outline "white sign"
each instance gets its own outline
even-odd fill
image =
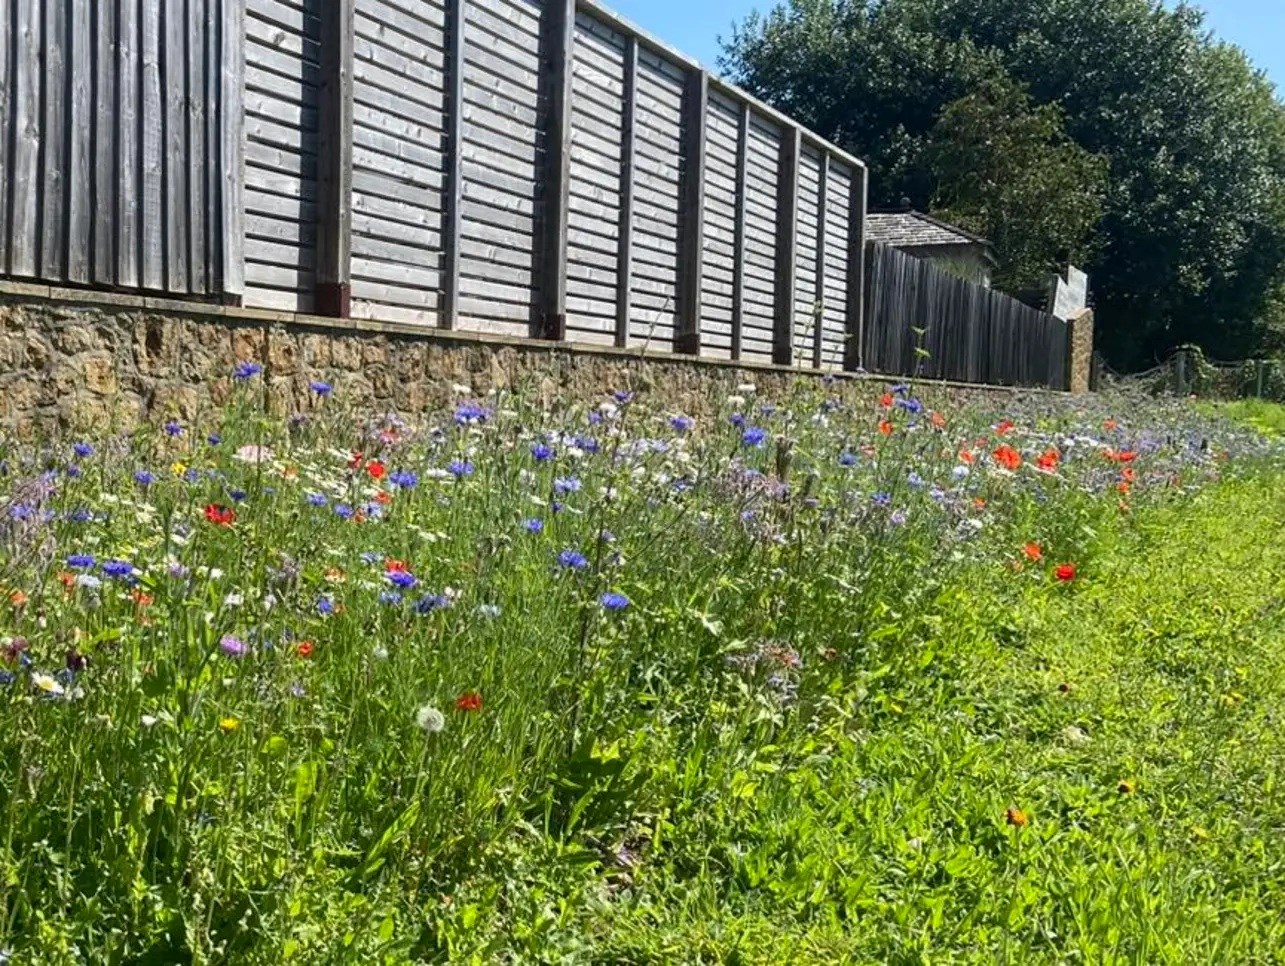
[[[1056,278],[1052,314],[1065,321],[1070,320],[1087,306],[1088,277],[1085,273],[1072,266],[1068,266],[1065,280],[1060,275]]]

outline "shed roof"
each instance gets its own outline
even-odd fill
[[[866,232],[867,240],[899,248],[957,245],[962,246],[980,246],[990,255],[990,243],[985,239],[925,214],[911,210],[892,212],[872,212],[867,215]]]

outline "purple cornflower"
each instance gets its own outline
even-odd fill
[[[420,479],[417,474],[408,470],[396,470],[389,474],[389,483],[402,489],[410,489],[416,487]]]
[[[591,425],[598,426],[602,421],[603,417],[601,412],[595,410],[588,414],[588,421]]]
[[[323,381],[311,381],[309,385],[310,390],[319,397],[324,397],[328,396],[332,393],[333,389],[332,385]]]
[[[416,611],[420,614],[424,615],[429,614],[439,609],[445,608],[450,605],[450,600],[446,596],[439,594],[425,594],[417,600],[414,606]]]
[[[220,640],[219,645],[224,654],[232,658],[240,658],[244,656],[247,650],[247,645],[241,640],[231,635],[225,635]]]
[[[15,503],[9,509],[9,514],[10,518],[16,521],[25,521],[31,519],[35,512],[34,507],[24,503]]]
[[[670,427],[676,432],[683,433],[690,431],[694,425],[694,420],[690,417],[680,414],[670,418],[669,423]]]
[[[736,428],[743,428],[746,424],[746,417],[740,413],[733,413],[729,418],[729,423]]]
[[[565,478],[557,478],[554,482],[554,491],[560,495],[578,492],[582,489],[582,483],[577,477],[567,477]]]
[[[413,575],[408,572],[401,570],[387,572],[386,578],[395,586],[405,589],[410,589],[417,585],[418,581]]]
[[[882,492],[876,492],[872,498],[873,503],[877,506],[886,508],[891,505],[892,499],[888,493]]]
[[[533,534],[539,534],[543,532],[544,528],[544,522],[536,518],[524,520],[522,525],[525,530]]]
[[[899,509],[893,512],[890,517],[890,522],[895,526],[902,526],[907,522],[908,516],[907,511]]]
[[[767,431],[759,427],[752,426],[745,429],[742,435],[742,443],[747,446],[754,447],[762,447],[767,439]]]
[[[491,417],[491,410],[479,403],[473,402],[467,402],[459,405],[455,410],[454,418],[457,425],[470,425],[484,423]]]
[[[130,578],[133,574],[134,566],[129,562],[118,560],[107,560],[102,563],[101,568],[104,574],[110,578],[119,579]]]
[[[76,457],[82,459],[88,458],[95,452],[94,447],[90,444],[82,442],[78,442],[73,445],[73,451]]]
[[[324,507],[327,503],[327,499],[324,495],[317,493],[310,493],[307,497],[307,501],[311,506],[318,507]]]
[[[340,504],[334,507],[334,513],[342,519],[347,520],[353,517],[355,512],[353,508],[346,504]]]
[[[550,446],[544,443],[536,443],[531,448],[531,454],[535,461],[542,463],[552,460],[555,456],[555,450]]]
[[[615,401],[621,405],[626,405],[633,401],[635,394],[631,391],[620,389],[614,391],[612,395]]]
[[[216,433],[210,433],[206,439],[209,446],[218,446],[222,441],[221,435]]]
[[[605,610],[612,611],[620,611],[628,607],[630,603],[629,598],[623,594],[616,592],[606,592],[601,595],[600,600],[600,604]]]
[[[561,568],[572,570],[583,570],[589,566],[589,561],[583,554],[573,549],[565,549],[558,554],[558,563]]]
[[[184,471],[183,478],[184,481],[189,484],[196,484],[200,478],[200,473],[196,468],[192,467]]]
[[[908,481],[909,485],[915,488],[922,488],[925,484],[924,479],[916,471],[911,471],[908,475]]]
[[[165,433],[171,437],[177,437],[182,435],[184,430],[181,424],[175,420],[170,420],[165,423],[163,428]]]
[[[475,468],[473,464],[466,460],[454,460],[448,464],[447,470],[458,480],[474,474]]]
[[[246,381],[263,372],[263,366],[257,362],[247,361],[239,362],[234,368],[233,373],[233,378],[239,381]]]
[[[156,479],[155,475],[151,472],[146,470],[139,470],[134,473],[134,480],[140,485],[145,487],[154,483]]]
[[[91,569],[95,566],[96,560],[94,556],[86,554],[76,554],[67,557],[66,563],[69,568],[78,569]]]

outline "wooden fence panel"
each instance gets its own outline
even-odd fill
[[[446,13],[443,0],[356,0],[354,21],[352,227],[351,267],[352,315],[437,325],[440,320],[445,147]]]
[[[817,271],[819,233],[822,229],[821,217],[824,211],[821,195],[821,154],[805,144],[800,155],[798,170],[798,201],[795,243],[796,262],[793,325],[793,363],[802,366],[812,366],[816,364],[818,348],[816,340],[817,312],[822,296]]]
[[[771,362],[773,358],[773,339],[776,297],[775,259],[776,253],[776,225],[778,214],[778,185],[781,128],[751,112],[747,138],[745,185],[745,215],[743,268],[744,306],[741,357],[747,361]]]
[[[701,281],[701,355],[714,358],[731,358],[733,343],[733,299],[736,270],[739,138],[741,107],[725,95],[711,91],[706,108],[706,149],[704,179],[703,271]]]
[[[824,245],[820,264],[822,276],[821,366],[828,369],[842,369],[845,361],[846,333],[848,311],[850,223],[853,170],[838,163],[830,163],[827,170]]]
[[[576,18],[572,71],[572,117],[567,253],[567,340],[608,346],[616,343],[619,312],[620,254],[617,242],[622,211],[627,37],[581,12]]]
[[[873,372],[993,384],[1066,388],[1067,324],[1001,293],[970,283],[938,268],[930,262],[882,245],[871,245],[869,263],[870,310],[866,322],[866,364]]]

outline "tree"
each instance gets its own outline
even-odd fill
[[[1153,0],[792,0],[765,16],[748,18],[725,47],[723,66],[733,79],[866,159],[871,168],[873,201],[886,203],[905,196],[926,207],[940,188],[933,170],[933,134],[948,107],[979,92],[1000,73],[1026,89],[1033,105],[1058,108],[1068,137],[1108,166],[1103,211],[1087,264],[1097,305],[1101,345],[1117,368],[1144,365],[1176,344],[1195,341],[1214,356],[1233,357],[1256,351],[1267,336],[1285,268],[1285,108],[1242,52],[1207,35],[1200,12],[1185,6],[1169,10]]]
[[[932,205],[936,215],[990,239],[1000,257],[993,283],[1011,291],[1041,288],[1050,275],[1069,260],[1081,265],[1090,262],[1090,237],[1102,215],[1107,162],[1071,141],[1064,132],[1062,112],[1056,105],[1033,105],[1022,87],[1001,73],[943,109],[931,132],[924,159],[936,182]]]

